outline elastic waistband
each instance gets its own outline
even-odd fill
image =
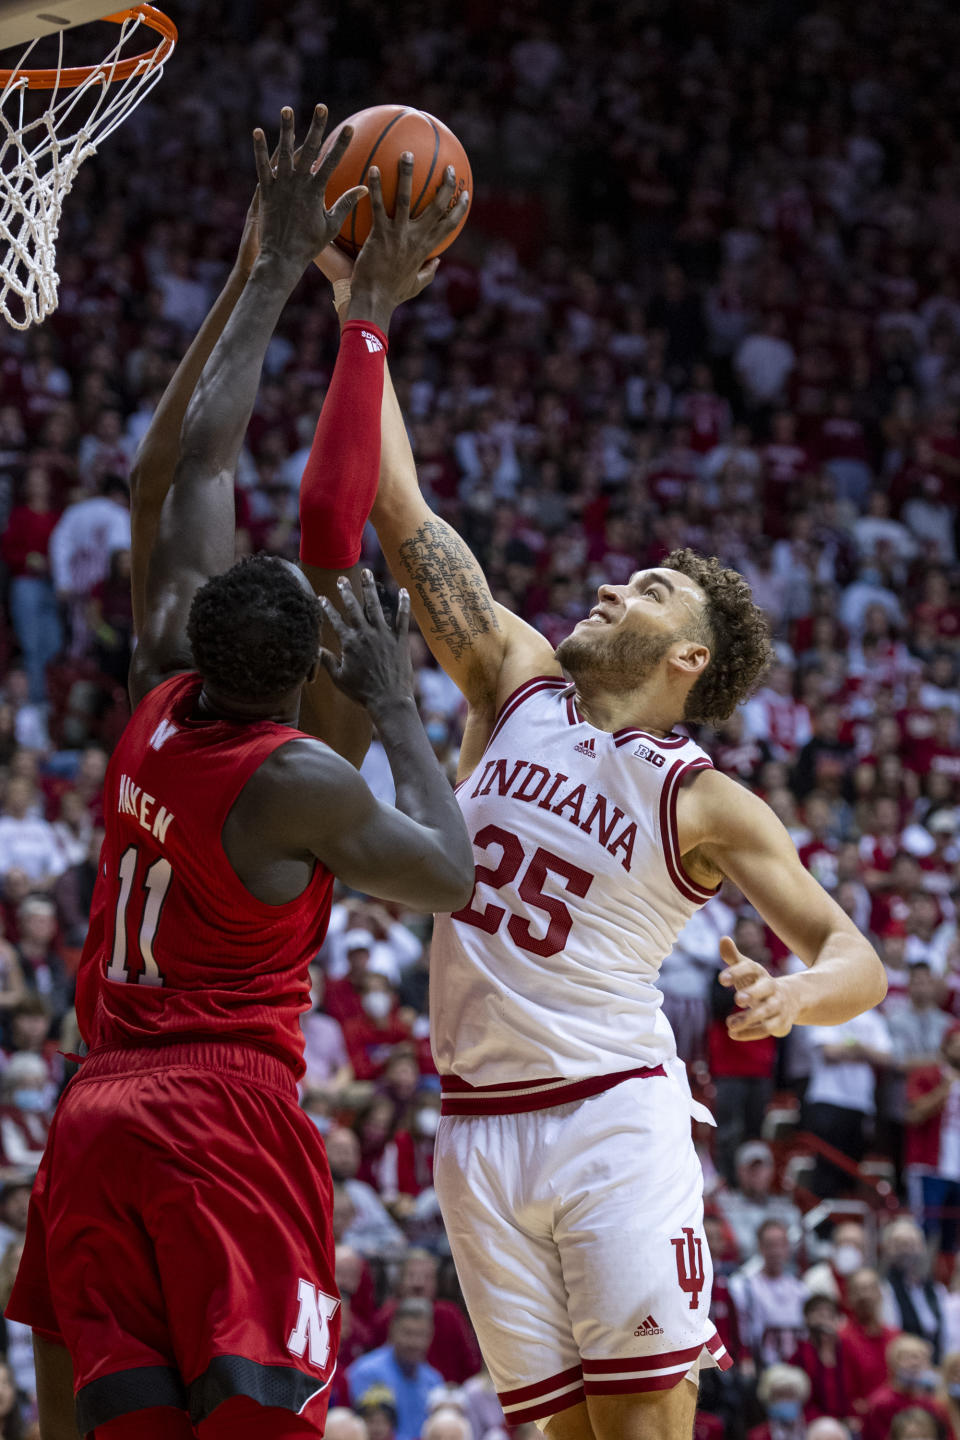
[[[279,1058],[255,1047],[232,1041],[190,1041],[133,1047],[98,1047],[82,1059],[80,1069],[72,1084],[79,1084],[87,1081],[132,1074],[145,1074],[177,1068],[185,1068],[226,1074],[259,1088],[273,1089],[295,1098],[297,1093],[296,1079],[292,1068]]]
[[[665,1077],[665,1067],[661,1064],[653,1067],[645,1067],[572,1081],[563,1077],[526,1082],[510,1082],[486,1086],[474,1086],[454,1075],[441,1076],[441,1114],[445,1116],[508,1115],[552,1108],[600,1094],[627,1080]]]

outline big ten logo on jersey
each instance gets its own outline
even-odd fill
[[[665,764],[665,757],[663,753],[654,750],[640,742],[632,753],[635,756],[648,762],[657,768],[662,768]]]
[[[321,1369],[326,1366],[331,1352],[330,1324],[340,1307],[340,1299],[324,1292],[311,1282],[301,1278],[298,1283],[298,1317],[287,1341],[287,1350],[297,1358],[302,1359],[307,1355],[309,1364]]]

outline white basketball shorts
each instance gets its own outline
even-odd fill
[[[543,1110],[510,1115],[443,1116],[436,1141],[435,1186],[468,1310],[509,1424],[544,1421],[591,1396],[669,1389],[707,1364],[726,1368],[732,1363],[708,1317],[713,1269],[702,1227],[702,1172],[692,1143],[689,1093],[671,1074],[624,1081],[591,1098]]]

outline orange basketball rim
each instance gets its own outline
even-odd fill
[[[150,4],[142,4],[102,17],[104,21],[122,25],[129,21],[139,21],[159,35],[159,41],[152,49],[123,60],[108,60],[96,65],[40,69],[21,68],[0,70],[0,88],[4,88],[14,80],[26,88],[38,90],[78,88],[95,77],[105,83],[123,82],[138,74],[144,74],[164,64],[174,49],[178,38],[177,25],[163,12]]]

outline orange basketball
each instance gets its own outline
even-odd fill
[[[457,187],[451,205],[465,188],[472,195],[472,175],[466,151],[446,125],[424,111],[401,105],[379,105],[356,113],[331,132],[325,139],[321,156],[326,154],[345,123],[355,128],[351,143],[328,182],[325,197],[328,208],[349,188],[365,183],[370,165],[379,167],[385,209],[392,216],[395,207],[398,161],[405,150],[414,155],[411,213],[415,216],[421,213],[434,197],[447,165],[454,165]],[[371,202],[365,197],[352,211],[335,242],[346,253],[355,257],[368,235],[372,222]],[[453,242],[462,227],[463,221],[433,254],[439,254]]]

